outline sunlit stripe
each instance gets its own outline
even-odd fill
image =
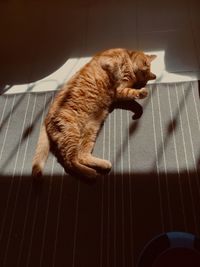
[[[168,179],[166,163],[165,151],[164,142],[163,130],[162,123],[161,111],[160,102],[159,91],[157,86],[156,85],[158,100],[158,108],[159,110],[158,115],[159,113],[159,118],[161,134],[162,147],[163,153],[164,166],[165,172],[165,179],[166,183],[167,195],[168,211],[169,215],[170,228],[173,229],[173,226],[172,215],[170,201],[169,190]]]
[[[188,181],[190,194],[192,205],[192,211],[194,218],[195,229],[197,229],[197,221],[195,207],[194,203],[194,199],[193,195],[191,182],[190,179],[191,179],[189,169],[189,165],[187,157],[186,144],[184,132],[183,126],[183,122],[181,113],[179,103],[179,99],[177,90],[177,86],[175,83],[175,89],[177,104],[178,108],[178,112],[180,121],[181,133],[183,141],[184,156],[185,158],[187,173],[188,177]]]
[[[25,164],[26,160],[26,156],[29,144],[30,136],[31,135],[28,135],[26,144],[25,146],[25,150],[23,159],[21,171],[20,176],[24,175],[23,174]],[[32,111],[31,114],[30,124],[32,127],[33,119],[33,118],[35,110],[37,100],[37,96],[35,93],[34,100]]]
[[[8,130],[10,126],[11,119],[14,107],[16,96],[15,94],[12,102],[11,110],[9,115],[8,122],[4,137],[3,142],[1,149],[0,156],[0,163],[1,161],[1,160],[4,149],[7,137]],[[0,239],[1,241],[1,236]]]
[[[158,154],[157,150],[158,148],[156,132],[155,123],[155,115],[154,110],[155,110],[153,102],[153,97],[151,92],[150,101],[151,99],[152,115],[153,126],[154,140],[154,145],[156,158],[156,162],[157,178],[158,186],[159,198],[160,210],[161,222],[162,232],[166,231],[165,230],[164,217],[163,213],[162,198],[161,188],[160,179],[160,175],[158,159]]]
[[[6,99],[4,103],[3,111],[1,117],[0,124],[0,128],[1,130],[1,125],[3,120],[6,108],[8,99],[8,95],[6,95]]]
[[[29,107],[30,101],[30,94],[28,94],[28,99],[26,109],[24,118],[22,127],[21,134],[19,140],[17,151],[16,158],[15,157],[15,162],[13,172],[13,176],[14,176],[16,171],[18,159],[21,145],[24,131],[26,120]]]
[[[184,227],[186,231],[188,230],[186,220],[185,208],[184,207],[183,194],[181,182],[180,171],[179,163],[178,158],[177,148],[176,144],[176,140],[174,132],[174,128],[173,117],[171,101],[170,96],[170,92],[169,85],[167,89],[168,95],[168,99],[170,112],[172,127],[173,138],[175,153],[176,162],[178,175],[178,179],[180,192],[180,196],[182,209],[183,215]]]

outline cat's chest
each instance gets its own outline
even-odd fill
[[[105,91],[103,94],[102,93],[98,99],[98,103],[99,101],[100,106],[107,108],[109,108],[115,98],[115,91],[112,89]]]

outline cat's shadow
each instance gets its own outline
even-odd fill
[[[132,119],[135,120],[139,120],[143,113],[143,107],[137,102],[133,100],[121,100],[116,102],[111,106],[110,112],[111,112],[115,109],[119,109],[128,110],[132,112],[133,112],[133,114]],[[126,148],[128,144],[127,142],[127,138],[125,138],[122,144],[116,154],[115,161],[116,166],[117,164],[121,158],[121,155]],[[133,135],[134,133],[137,129],[139,124],[138,125],[138,121],[135,121],[129,125],[129,135]]]

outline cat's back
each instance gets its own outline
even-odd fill
[[[88,114],[96,112],[100,112],[100,110],[108,108],[112,100],[112,96],[111,83],[109,78],[107,74],[101,67],[95,57],[80,70],[65,84],[63,86],[57,94],[49,110],[49,116],[51,117],[56,115],[57,116],[64,112],[65,114],[69,113],[73,116],[77,116],[81,117],[84,113]]]

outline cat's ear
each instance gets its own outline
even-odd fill
[[[145,71],[145,67],[146,69],[150,67],[151,63],[157,56],[158,55],[146,55],[146,57],[144,69]]]
[[[149,58],[150,63],[151,62],[158,57],[156,56],[158,55],[150,55],[148,56]]]

